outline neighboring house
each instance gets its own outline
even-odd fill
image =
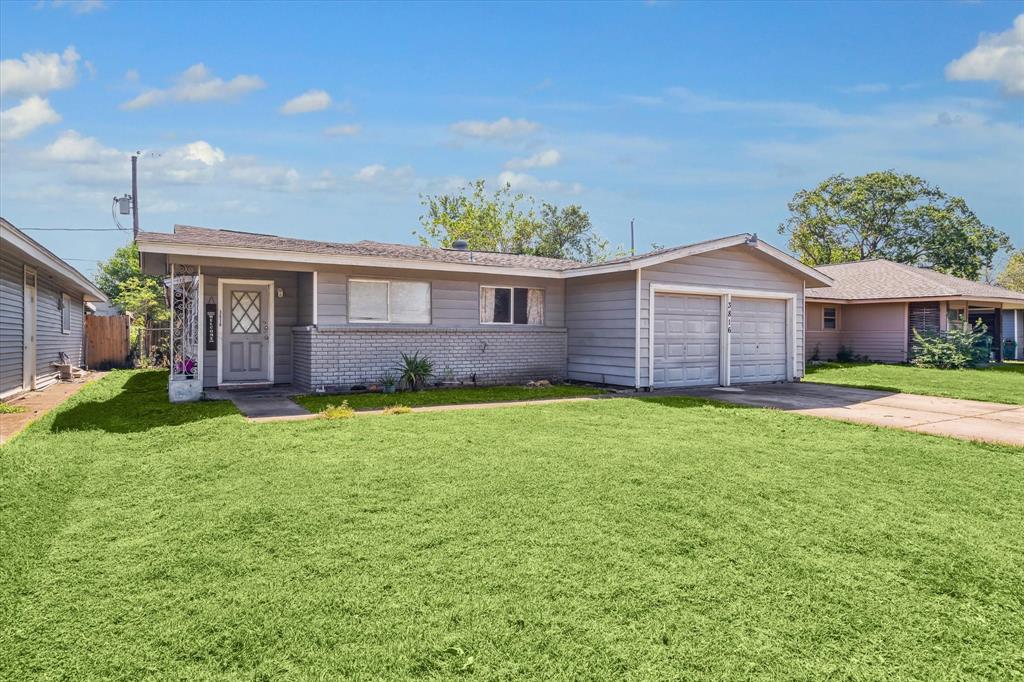
[[[638,388],[709,385],[792,380],[803,376],[804,287],[829,285],[829,278],[751,235],[743,234],[596,264],[529,256],[370,242],[338,244],[224,230],[176,226],[173,233],[140,232],[137,241],[146,273],[171,276],[176,319],[172,382],[201,376],[203,387],[235,384],[292,383],[300,390],[341,389],[374,381],[396,365],[402,351],[429,355],[439,376],[450,373],[461,380],[483,383],[515,382],[535,378],[571,379]],[[198,344],[191,325],[202,314]],[[201,311],[183,301],[202,301]]]
[[[948,275],[924,268],[882,260],[869,260],[816,268],[836,281],[830,288],[807,289],[807,321],[806,350],[808,358],[834,359],[840,346],[874,361],[896,363],[909,361],[914,329],[923,333],[944,331],[957,322],[981,320],[987,327],[997,359],[1001,359],[1002,339],[1016,340],[1018,358],[1022,357],[1024,341],[1024,294]]]
[[[4,219],[0,217],[0,399],[25,391],[44,388],[58,379],[58,370],[53,364],[59,362],[61,352],[66,353],[73,365],[80,366],[84,363],[84,318],[86,302],[106,302],[106,297],[86,277]]]

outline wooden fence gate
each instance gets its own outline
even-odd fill
[[[127,368],[131,366],[129,320],[128,316],[106,316],[86,315],[85,322],[86,364],[91,369]]]

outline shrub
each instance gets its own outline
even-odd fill
[[[1016,356],[1017,342],[1013,339],[1007,338],[1003,340],[1003,360],[1013,360]]]
[[[11,414],[20,413],[25,411],[24,407],[17,406],[11,405],[4,403],[0,403],[0,414]]]
[[[856,358],[853,349],[844,345],[840,345],[837,350],[836,355],[837,362],[853,362]]]
[[[418,352],[411,355],[402,352],[402,361],[395,369],[401,379],[410,390],[420,390],[434,373],[433,363],[429,358],[420,356]]]
[[[354,416],[355,411],[349,405],[346,401],[342,401],[342,403],[338,405],[329,405],[321,411],[320,416],[326,419],[348,419]]]
[[[958,325],[944,333],[925,335],[914,329],[915,351],[912,362],[915,366],[946,369],[957,369],[988,364],[991,353],[991,340],[987,334],[987,327],[979,321],[972,327]]]
[[[383,413],[385,415],[393,415],[406,414],[412,412],[412,408],[408,406],[404,405],[392,405],[384,408]]]
[[[816,344],[813,351],[812,355],[809,359],[813,362],[817,362],[820,361],[820,344]]]

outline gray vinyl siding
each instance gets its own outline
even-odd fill
[[[310,325],[314,323],[313,309],[314,293],[314,273],[310,272],[299,272],[297,275],[297,318],[296,323],[299,325]]]
[[[299,273],[250,269],[224,268],[212,266],[202,266],[204,293],[205,300],[213,298],[218,306],[218,312],[222,315],[228,314],[222,307],[219,298],[218,283],[221,278],[234,279],[273,280],[274,312],[274,383],[291,383],[293,378],[292,373],[292,328],[297,325],[299,310]],[[204,387],[217,386],[217,370],[220,351],[206,351],[204,338],[204,364],[203,373]],[[277,298],[276,288],[282,288],[285,294],[283,298]]]
[[[24,347],[23,324],[23,262],[14,258],[6,247],[0,251],[0,394],[15,390],[21,387],[23,378],[23,353]]]
[[[566,324],[568,335],[567,376],[573,380],[631,386],[635,385],[635,322],[636,284],[634,272],[628,272],[568,280],[566,284]]]
[[[36,388],[43,388],[55,382],[60,374],[52,364],[59,362],[59,356],[62,351],[69,356],[72,365],[81,367],[84,363],[83,352],[84,300],[81,295],[68,292],[57,285],[48,271],[44,268],[37,268],[38,277],[37,310],[37,369]],[[59,307],[62,292],[70,295],[71,325],[69,333],[65,334],[62,330],[62,313]]]
[[[640,340],[640,362],[641,386],[648,386],[650,283],[686,286],[728,288],[737,296],[742,296],[742,291],[775,291],[797,295],[794,312],[796,345],[794,356],[794,375],[801,378],[804,373],[804,280],[779,266],[774,260],[742,245],[692,256],[643,269],[641,287]]]
[[[563,328],[565,324],[565,284],[561,281],[542,278],[489,275],[465,275],[454,273],[411,272],[406,270],[354,268],[318,271],[318,327],[348,326],[347,307],[348,281],[349,277],[429,282],[431,286],[431,322],[429,326],[448,328],[483,328],[479,320],[479,291],[481,286],[506,286],[539,288],[545,291],[545,327]]]

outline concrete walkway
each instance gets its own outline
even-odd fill
[[[10,414],[0,414],[0,444],[4,443],[19,433],[33,421],[44,415],[61,404],[70,397],[82,389],[87,384],[105,376],[107,372],[91,372],[82,379],[71,382],[58,382],[40,391],[29,391],[5,402],[12,406],[23,408],[22,412]]]
[[[250,419],[257,420],[276,420],[309,418],[316,417],[289,397],[295,392],[285,387],[270,387],[262,389],[237,389],[233,390],[219,389],[213,389],[206,391],[206,398],[213,400],[230,400],[243,415]]]
[[[863,424],[869,424],[967,440],[1024,446],[1024,406],[945,398],[844,387],[813,383],[755,385],[740,387],[656,391],[652,395],[686,395],[757,407],[769,407],[801,414]]]

